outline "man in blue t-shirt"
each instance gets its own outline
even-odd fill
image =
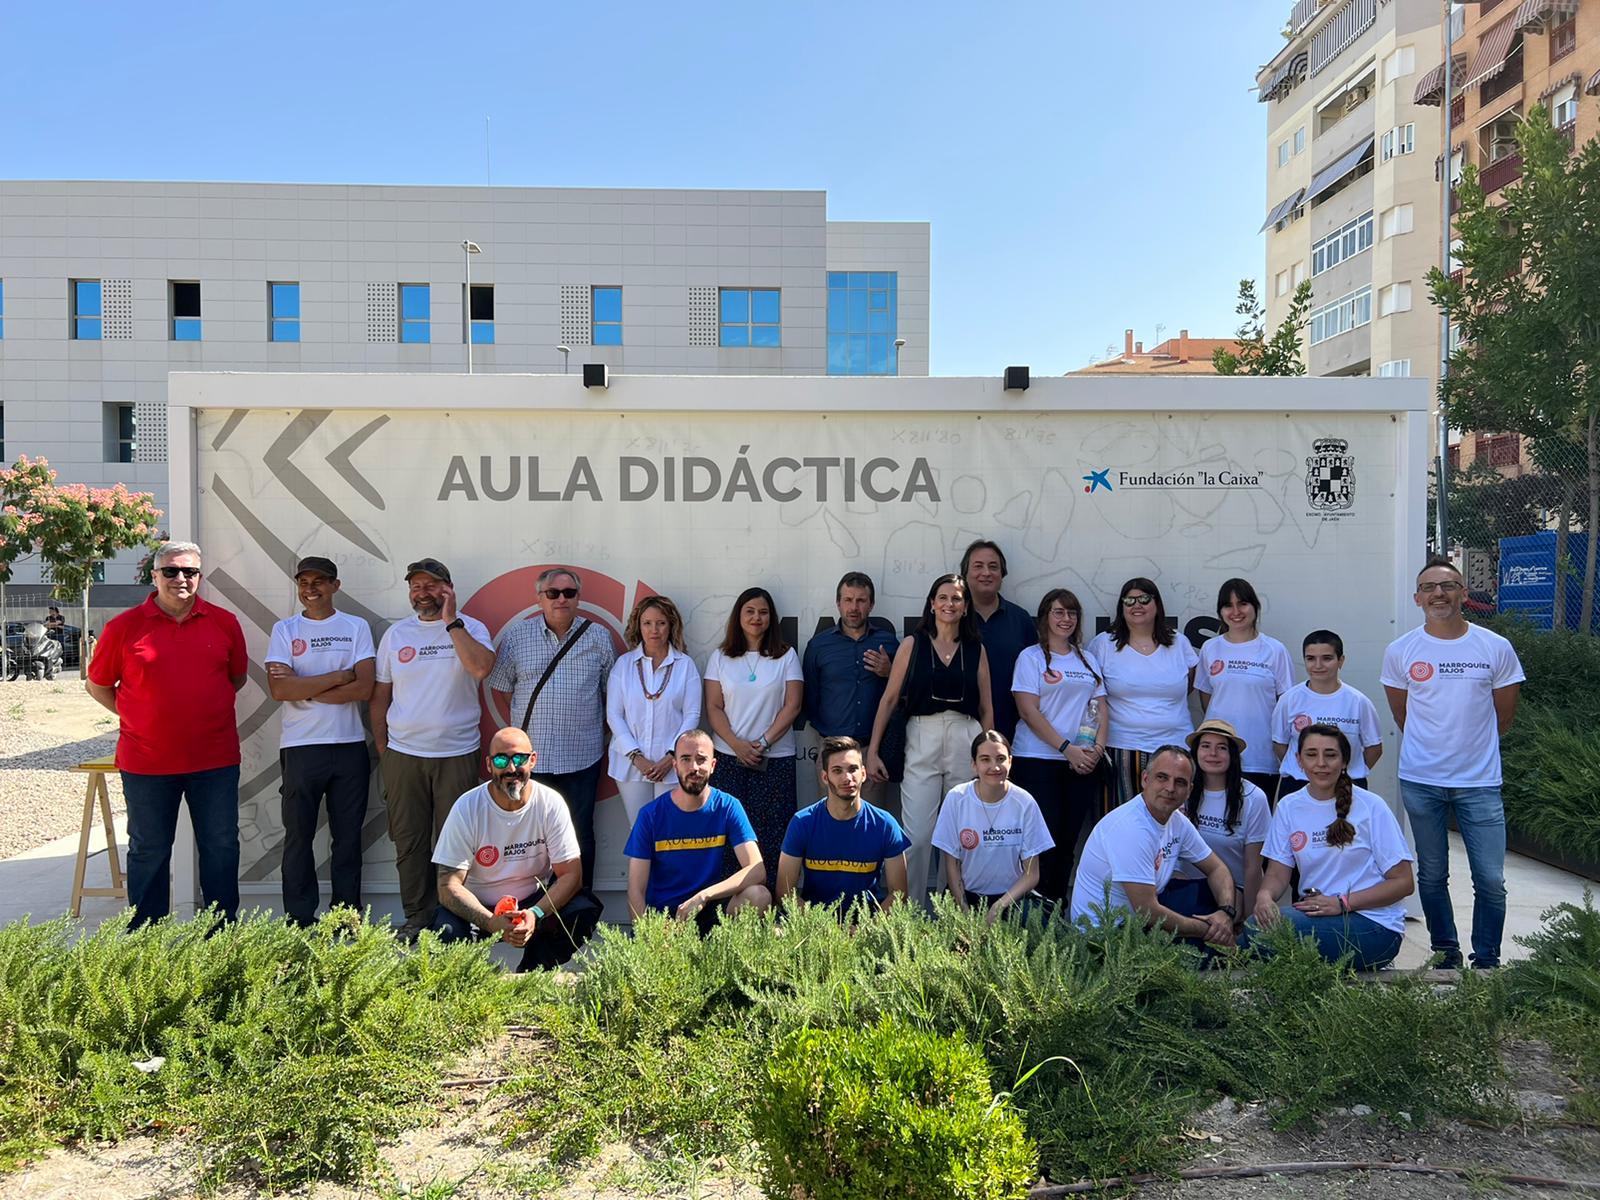
[[[892,815],[860,798],[866,776],[862,747],[854,738],[834,736],[822,739],[818,758],[827,796],[792,817],[782,845],[777,876],[778,900],[783,901],[798,889],[798,902],[828,904],[843,899],[846,907],[858,895],[867,894],[886,907],[907,895],[906,851],[911,844]]]
[[[657,797],[640,811],[624,850],[629,861],[628,894],[630,913],[635,920],[649,909],[663,909],[679,920],[695,919],[702,932],[707,931],[724,908],[730,913],[750,905],[762,910],[771,906],[771,895],[761,881],[766,873],[754,831],[739,800],[708,785],[717,762],[710,736],[696,729],[680,735],[674,747],[674,766],[680,783],[670,792]],[[721,878],[724,851],[731,845],[739,866],[733,874]]]

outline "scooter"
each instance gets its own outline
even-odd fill
[[[12,643],[7,679],[54,680],[61,663],[63,652],[61,644],[49,636],[43,622],[33,621],[24,625],[19,642]]]

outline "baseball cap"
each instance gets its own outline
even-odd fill
[[[296,577],[308,571],[320,573],[333,580],[338,580],[338,573],[336,565],[329,559],[321,556],[309,556],[299,560],[294,573]]]
[[[405,578],[408,580],[418,572],[429,574],[448,584],[453,582],[448,568],[437,559],[429,557],[420,559],[407,566]]]

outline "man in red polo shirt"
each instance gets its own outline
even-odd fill
[[[170,861],[180,802],[187,799],[198,850],[200,885],[205,901],[233,920],[239,905],[238,781],[241,756],[233,698],[247,678],[248,660],[243,634],[236,616],[197,597],[201,576],[201,548],[190,542],[166,542],[154,554],[154,595],[106,624],[91,661],[86,688],[97,701],[119,717],[120,734],[116,754],[126,800],[129,834],[127,881],[134,927],[167,915],[170,908]]]

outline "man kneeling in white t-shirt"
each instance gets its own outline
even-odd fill
[[[1084,845],[1072,891],[1071,921],[1085,918],[1093,925],[1120,909],[1139,913],[1148,923],[1159,925],[1183,937],[1223,946],[1234,945],[1235,887],[1230,871],[1181,810],[1191,791],[1196,767],[1184,747],[1169,744],[1159,748],[1148,760],[1141,777],[1142,791],[1098,822]],[[1194,863],[1204,876],[1218,907],[1205,917],[1185,916],[1161,904],[1157,896],[1171,880],[1180,860]]]
[[[566,803],[559,793],[531,779],[536,758],[526,732],[510,726],[495,733],[487,758],[492,778],[457,799],[443,826],[432,858],[438,869],[438,908],[431,927],[443,940],[499,934],[507,944],[525,949],[518,969],[552,968],[566,962],[594,932],[603,906],[584,886],[578,840]],[[504,897],[516,897],[516,908],[502,913],[499,901]]]

